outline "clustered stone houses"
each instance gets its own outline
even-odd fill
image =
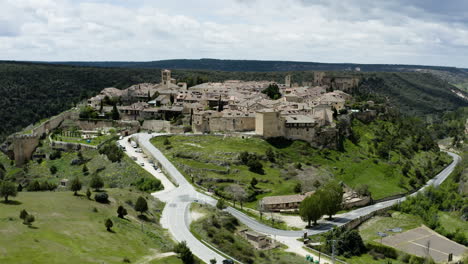
[[[351,98],[346,92],[356,87],[359,80],[353,77],[329,77],[321,72],[314,72],[314,81],[304,82],[301,86],[296,83],[292,84],[290,75],[286,76],[284,85],[269,81],[248,81],[230,80],[223,82],[210,82],[201,84],[188,88],[186,83],[177,83],[175,79],[171,77],[171,71],[163,70],[161,74],[161,82],[157,84],[145,83],[134,85],[124,90],[113,88],[106,88],[98,95],[89,99],[88,104],[94,108],[103,111],[111,111],[112,107],[107,106],[103,107],[101,102],[106,98],[118,98],[121,103],[118,108],[122,120],[171,120],[181,116],[188,117],[188,123],[194,133],[226,132],[252,132],[265,138],[282,136],[286,138],[312,141],[320,133],[327,133],[326,129],[335,127],[333,120],[333,110],[340,111]],[[283,97],[277,100],[272,100],[261,92],[272,84],[277,84]]]

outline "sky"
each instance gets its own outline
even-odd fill
[[[297,61],[402,64],[413,64],[451,66],[468,68],[468,1],[464,0],[240,0],[200,0],[194,1],[164,0],[0,0],[0,60],[67,61],[146,61],[170,59],[195,59],[204,58],[270,60],[288,60]]]

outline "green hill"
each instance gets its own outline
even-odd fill
[[[132,264],[142,260],[151,260],[157,258],[158,253],[172,251],[173,242],[159,224],[160,211],[164,205],[150,195],[116,189],[107,189],[111,202],[107,204],[102,204],[88,199],[84,196],[73,196],[71,192],[20,192],[12,204],[0,203],[0,263],[14,263],[18,264],[35,263],[75,263],[79,264],[92,263],[123,263],[124,258],[128,258]],[[137,217],[138,213],[128,204],[131,200],[134,204],[139,195],[145,196],[149,203],[148,221],[141,220]],[[36,219],[30,228],[23,224],[19,216],[22,209],[33,215]],[[117,217],[116,210],[119,205],[123,205],[129,211],[125,220]],[[111,219],[114,225],[111,232],[106,231],[104,223],[107,218]],[[151,263],[167,263],[162,259]],[[173,259],[171,263],[181,263],[178,259]]]

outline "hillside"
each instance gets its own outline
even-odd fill
[[[345,63],[324,63],[312,62],[290,61],[271,61],[249,60],[231,60],[209,59],[176,59],[172,60],[166,60],[142,62],[117,61],[113,62],[54,62],[54,64],[62,64],[80,66],[109,67],[138,68],[159,68],[182,69],[216,70],[227,71],[253,71],[260,72],[283,71],[345,71],[354,70],[358,66],[362,72],[372,72],[376,71],[381,72],[408,71],[412,71],[420,69],[446,71],[456,73],[463,72],[463,69],[452,67],[413,65],[381,64],[367,64]]]
[[[160,69],[152,69],[102,68],[11,62],[0,62],[0,93],[4,96],[0,97],[0,104],[3,108],[0,112],[0,141],[4,140],[6,136],[42,119],[55,115],[69,108],[81,100],[90,97],[106,87],[125,88],[134,84],[146,82],[160,82]],[[370,80],[366,82],[363,91],[388,97],[391,102],[409,114],[432,114],[447,110],[454,110],[461,106],[466,106],[468,103],[450,90],[462,91],[427,73],[365,73],[337,72],[334,74],[345,75],[355,74]],[[279,82],[284,82],[285,72],[240,72],[193,70],[175,70],[172,75],[180,81],[192,81],[196,79],[204,81],[220,81],[232,79],[245,80],[271,80]],[[311,81],[313,77],[311,71],[296,71],[291,73],[293,82]],[[226,69],[222,65],[218,69]],[[250,70],[248,66],[242,70]]]
[[[97,93],[103,88],[112,86],[120,88],[124,88],[136,83],[157,81],[159,74],[157,70],[114,69],[92,68],[48,65],[25,63],[14,63],[2,62],[0,66],[0,104],[2,108],[0,112],[0,141],[10,134],[40,120],[57,114],[71,107],[80,100],[87,98]]]
[[[84,196],[75,196],[70,192],[20,192],[17,197],[13,198],[14,203],[0,203],[0,263],[95,263],[125,263],[124,257],[133,263],[148,261],[156,258],[159,253],[171,251],[174,244],[167,233],[159,224],[160,211],[164,205],[148,194],[141,194],[120,189],[107,189],[110,199],[110,203],[104,204],[88,199]],[[141,220],[136,212],[129,203],[134,203],[140,195],[146,196],[149,206],[148,221]],[[36,218],[31,227],[24,225],[19,217],[22,208]],[[123,205],[128,211],[128,215],[123,219],[117,217],[116,210],[119,205]],[[113,223],[112,232],[107,232],[104,223],[107,218],[111,219]],[[179,260],[174,258],[171,263],[183,263]],[[163,259],[152,263],[167,263]]]

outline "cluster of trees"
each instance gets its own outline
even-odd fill
[[[336,214],[342,208],[343,194],[343,187],[338,183],[334,181],[328,183],[319,189],[313,194],[305,198],[301,203],[299,209],[299,213],[302,219],[308,222],[308,226],[310,227],[313,221],[315,225],[319,219],[324,215],[328,215],[330,220],[334,214]]]
[[[277,84],[270,84],[267,88],[262,91],[262,93],[266,94],[270,99],[276,100],[280,98],[282,96],[279,90],[279,88]]]
[[[248,166],[249,170],[255,173],[262,174],[264,174],[263,165],[260,161],[261,157],[258,155],[254,153],[250,153],[246,151],[244,151],[239,154],[239,160],[241,164]]]
[[[162,185],[160,180],[152,177],[150,178],[144,178],[142,177],[133,184],[141,191],[148,192],[153,192],[164,189],[163,188],[163,185]]]
[[[461,244],[468,245],[468,239],[464,234],[463,230],[451,232],[444,228],[439,219],[439,212],[451,212],[463,219],[468,219],[468,198],[459,193],[459,184],[449,180],[439,187],[429,186],[424,192],[412,197],[408,197],[408,199],[402,203],[396,209],[406,213],[416,215],[421,217],[426,225],[433,229],[437,232]]]
[[[40,181],[35,180],[33,181],[27,185],[27,190],[30,191],[52,191],[56,189],[58,187],[57,184],[46,181],[38,182]]]
[[[114,141],[109,141],[101,146],[98,151],[100,155],[101,154],[102,154],[106,155],[108,159],[112,162],[120,162],[124,155],[123,151],[117,146]]]
[[[337,255],[341,255],[347,258],[354,256],[358,256],[367,252],[366,247],[358,231],[353,229],[351,230],[342,227],[340,228],[335,228],[324,235],[325,242],[321,249],[325,252],[330,254],[332,251],[333,244],[335,244],[335,252]]]

